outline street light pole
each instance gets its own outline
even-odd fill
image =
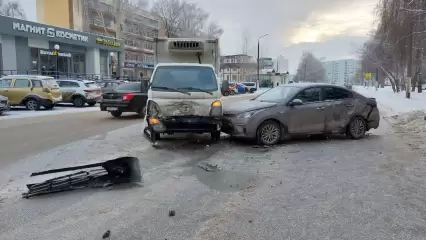
[[[114,75],[113,74],[113,59],[115,54],[113,53],[115,52],[110,52],[110,76]]]
[[[257,88],[260,88],[260,84],[259,86],[260,80],[260,39],[270,34],[266,34],[264,35],[263,35],[258,38],[257,51]]]
[[[55,75],[58,80],[59,78],[58,69],[59,51],[60,47],[57,43],[56,45],[55,43],[54,48],[56,52],[56,73]]]

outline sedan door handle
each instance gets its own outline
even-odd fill
[[[347,104],[344,106],[349,107],[354,107],[354,105],[352,104]]]
[[[324,110],[324,107],[317,107],[316,109],[320,111]]]

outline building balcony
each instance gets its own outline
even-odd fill
[[[125,50],[131,51],[133,52],[137,52],[144,53],[149,55],[153,55],[154,54],[154,50],[147,49],[139,47],[129,46],[131,45],[125,45]]]

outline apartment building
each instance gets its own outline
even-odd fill
[[[124,12],[124,25],[122,31],[125,45],[124,62],[119,64],[119,59],[118,54],[101,54],[100,58],[101,66],[109,66],[100,70],[101,74],[116,74],[117,68],[120,64],[122,66],[122,75],[134,78],[139,77],[141,73],[145,76],[151,76],[154,66],[154,46],[153,41],[155,37],[158,37],[160,26],[159,22],[148,12],[134,7],[128,7]],[[115,1],[111,0],[37,0],[37,17],[39,22],[52,25],[88,32],[107,37],[116,37],[116,12]],[[49,14],[54,11],[54,15]]]
[[[289,71],[289,60],[284,57],[284,56],[281,55],[277,57],[276,62],[276,71],[281,73],[285,73]]]
[[[329,61],[325,61],[324,60],[323,65],[326,71],[326,78],[328,82],[328,83],[335,84],[339,85],[350,84],[352,80],[356,75],[361,65],[359,60],[351,59],[343,59],[341,60]]]
[[[231,55],[221,56],[220,61],[221,62],[220,77],[224,80],[235,82],[243,82],[248,80],[252,76],[256,74],[257,70],[257,65],[256,61],[253,57],[246,54],[238,54],[236,55]]]

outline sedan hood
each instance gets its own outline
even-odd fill
[[[269,102],[264,102],[253,100],[246,100],[244,101],[236,102],[224,107],[224,114],[238,114],[244,112],[252,111],[267,108],[272,107],[277,105],[277,103]]]

